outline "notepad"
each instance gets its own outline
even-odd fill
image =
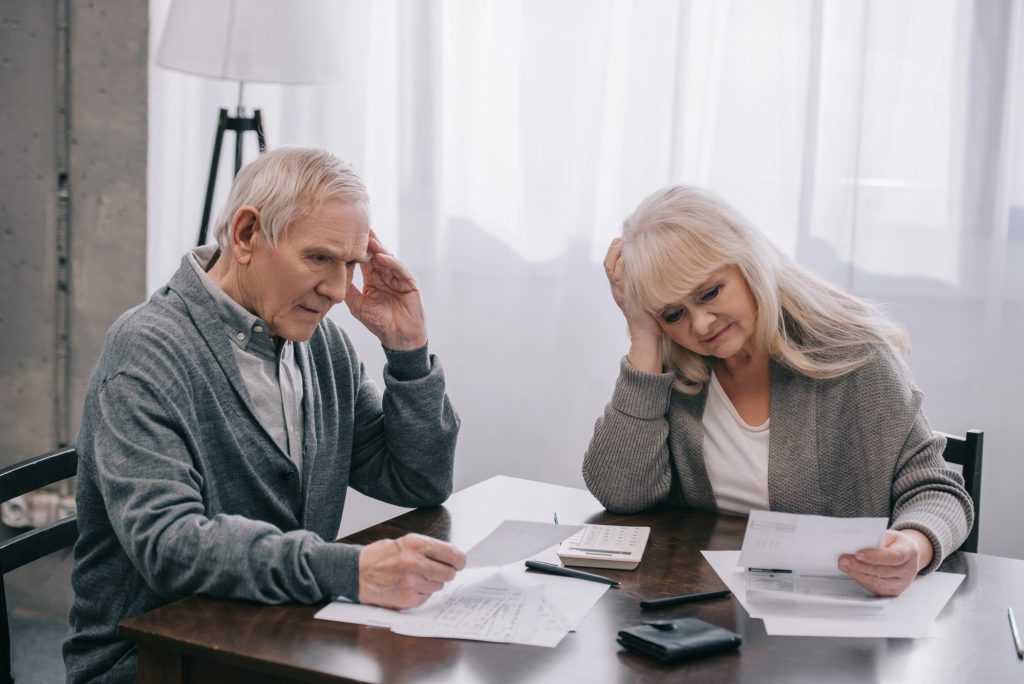
[[[572,566],[630,570],[635,569],[640,562],[650,534],[650,527],[639,527],[591,524],[586,526],[580,531],[560,544],[557,553],[562,562],[568,566]]]

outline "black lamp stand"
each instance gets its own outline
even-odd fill
[[[221,153],[222,142],[226,131],[235,131],[235,145],[234,174],[237,175],[242,163],[243,134],[247,131],[255,131],[257,136],[259,152],[264,153],[266,148],[261,112],[258,108],[251,117],[246,117],[240,104],[237,117],[228,116],[228,110],[223,108],[219,109],[218,124],[214,145],[205,199],[202,220],[196,245],[201,246],[206,244],[215,184]]]

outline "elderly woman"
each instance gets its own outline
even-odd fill
[[[610,402],[598,421],[582,467],[589,490],[610,510],[632,513],[661,503],[742,515],[756,509],[846,517],[888,517],[891,524],[880,547],[839,557],[838,568],[877,595],[899,595],[919,572],[930,572],[965,539],[974,520],[973,506],[960,478],[942,459],[944,439],[934,434],[921,410],[922,397],[900,356],[908,350],[906,333],[876,307],[834,288],[779,253],[758,230],[722,200],[702,189],[680,186],[663,189],[646,198],[623,224],[623,237],[613,240],[604,263],[614,299],[627,319],[630,343]]]

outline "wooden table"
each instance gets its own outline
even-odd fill
[[[766,636],[762,620],[751,619],[732,597],[651,612],[640,612],[639,599],[721,588],[721,581],[700,555],[701,549],[739,549],[746,524],[743,518],[667,509],[629,516],[608,515],[587,491],[507,477],[496,477],[457,493],[442,507],[413,511],[348,537],[344,541],[366,543],[415,531],[450,541],[465,549],[505,519],[549,521],[556,510],[562,523],[650,525],[653,531],[642,563],[636,571],[602,571],[621,580],[621,588],[609,590],[579,626],[554,649],[517,645],[397,636],[383,629],[313,619],[320,606],[268,606],[194,596],[122,622],[119,633],[139,644],[140,682],[247,682],[517,682],[544,683],[660,682],[677,679],[696,682],[914,682],[941,683],[1024,681],[1024,664],[1016,657],[1005,615],[1009,604],[1024,618],[1024,561],[960,552],[947,559],[942,569],[966,574],[966,578],[939,618],[946,637],[922,640],[791,637]],[[693,616],[732,629],[744,637],[739,652],[666,667],[623,651],[614,640],[619,629],[649,620]]]

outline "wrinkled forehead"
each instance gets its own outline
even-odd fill
[[[320,197],[308,193],[297,196],[292,203],[290,211],[293,215],[293,221],[314,216],[324,213],[336,212],[339,207],[347,207],[349,213],[354,216],[357,214],[362,216],[368,224],[370,217],[370,204],[367,200],[338,195],[331,195]]]
[[[358,246],[364,249],[369,238],[370,227],[368,205],[362,201],[329,200],[309,207],[306,211],[291,223],[285,237],[304,242],[318,242],[335,247],[351,249]]]

